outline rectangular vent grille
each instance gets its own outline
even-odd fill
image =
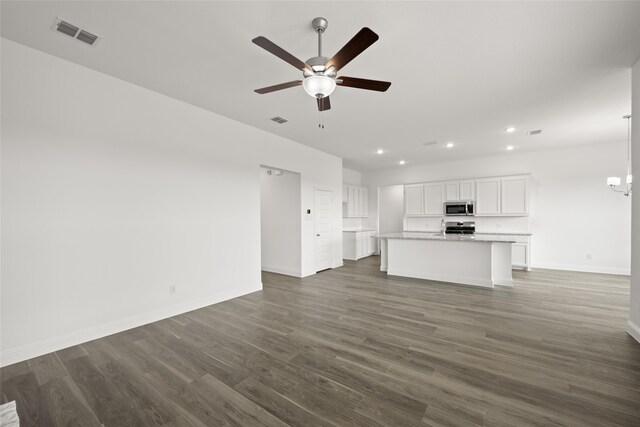
[[[80,31],[77,36],[76,39],[86,43],[90,45],[93,45],[98,38],[99,37],[95,35],[88,32],[84,30],[80,30]]]
[[[66,21],[59,17],[57,17],[52,27],[52,30],[59,32],[91,46],[94,46],[100,39],[100,37],[86,30],[81,27],[77,26]]]
[[[540,129],[536,130],[531,130],[527,132],[527,135],[531,136],[533,135],[537,135],[541,134],[542,130]]]
[[[75,37],[79,29],[79,28],[71,24],[64,21],[60,21],[57,25],[57,31],[72,37]]]
[[[289,121],[281,117],[277,116],[272,118],[271,119],[271,120],[279,124],[283,124]]]

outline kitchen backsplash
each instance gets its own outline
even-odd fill
[[[476,229],[476,233],[487,233],[514,232],[531,233],[529,217],[444,217],[445,221],[475,221]],[[441,220],[443,217],[404,217],[404,231],[439,231],[441,227]]]

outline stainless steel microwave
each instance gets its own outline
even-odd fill
[[[459,202],[444,202],[444,212],[446,216],[475,216],[475,207],[473,201],[461,201]]]

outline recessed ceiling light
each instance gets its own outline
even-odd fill
[[[404,160],[400,160],[402,161],[399,161],[400,166],[401,165],[405,165],[406,162]]]
[[[451,148],[455,145],[451,142],[449,142],[445,145],[446,147],[447,148]]]
[[[513,133],[516,129],[513,127],[509,127],[504,130],[509,133]]]
[[[379,154],[379,155],[384,153],[384,150],[383,149],[379,149],[375,152],[378,154]]]
[[[512,145],[508,145],[510,146],[506,146],[506,150],[510,151],[514,149],[515,147]]]

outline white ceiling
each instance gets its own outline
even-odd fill
[[[506,145],[513,144],[519,152],[575,145],[623,141],[626,136],[626,123],[621,117],[630,112],[630,68],[640,56],[640,2],[239,2],[111,2],[1,1],[1,36],[344,158],[345,166],[364,171],[396,167],[400,159],[416,164],[503,153]],[[301,72],[250,42],[257,35],[265,36],[303,61],[316,55],[316,36],[309,23],[316,16],[326,17],[330,23],[324,37],[324,54],[330,57],[362,27],[369,26],[381,39],[349,64],[338,74],[393,82],[386,94],[339,86],[331,97],[332,109],[324,114],[325,130],[318,129],[316,102],[299,87],[265,95],[254,94],[253,89],[301,78]],[[50,30],[57,15],[105,37],[93,48]],[[454,149],[422,145],[433,140],[456,143]],[[290,121],[281,126],[268,119],[277,115]],[[544,129],[540,136],[525,136],[527,129]],[[518,128],[512,135],[503,132],[508,125]],[[383,156],[374,153],[379,147],[387,151]]]

